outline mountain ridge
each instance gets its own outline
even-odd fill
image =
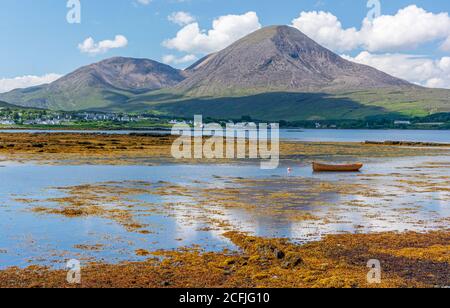
[[[80,68],[60,78],[52,83],[23,89],[17,89],[0,96],[4,100],[13,104],[28,107],[41,107],[51,109],[74,110],[93,106],[102,108],[108,104],[108,100],[125,102],[131,96],[142,93],[172,86],[182,81],[185,77],[182,71],[150,59],[144,59],[120,57],[113,57]]]
[[[348,61],[318,44],[298,30],[288,26],[270,26],[257,31],[239,40],[223,50],[205,57],[187,69],[187,78],[174,88],[191,96],[220,96],[246,93],[254,94],[264,92],[282,91],[295,92],[321,92],[359,90],[364,90],[376,88],[413,88],[418,87],[406,81],[392,76],[370,67]]]
[[[190,116],[200,114],[223,119],[240,115],[250,115],[259,119],[278,120],[346,118],[353,119],[369,116],[399,116],[406,115],[423,116],[438,112],[450,112],[450,90],[424,88],[387,74],[371,67],[351,62],[321,46],[295,28],[284,26],[270,26],[252,33],[220,51],[206,56],[182,71],[152,60],[118,57],[108,59],[82,67],[50,84],[24,89],[19,89],[0,95],[0,99],[15,105],[62,110],[88,110],[118,112],[152,112],[174,116]]]

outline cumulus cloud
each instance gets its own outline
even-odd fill
[[[137,0],[137,2],[143,5],[147,5],[151,3],[153,1],[151,0]]]
[[[168,20],[178,25],[183,26],[187,25],[191,23],[195,22],[196,19],[191,14],[187,12],[179,11],[180,12],[175,12],[168,16]]]
[[[0,93],[4,93],[16,89],[21,88],[25,88],[45,84],[50,83],[62,77],[62,75],[52,73],[41,76],[35,76],[31,75],[23,76],[12,78],[4,78],[0,79]]]
[[[86,53],[92,55],[102,54],[107,52],[111,49],[122,48],[128,46],[128,41],[126,37],[122,35],[116,35],[114,40],[104,40],[96,43],[92,37],[87,38],[87,39],[78,45],[78,49],[83,53]]]
[[[330,13],[321,11],[320,12],[315,11],[311,12],[304,12],[300,13],[300,16],[292,21],[292,26],[298,29],[319,43],[331,49],[339,51],[346,51],[356,49],[360,44],[360,33],[356,28],[344,29],[337,17]]]
[[[228,15],[219,17],[213,21],[212,29],[207,31],[201,30],[199,24],[195,22],[187,25],[180,30],[174,38],[164,41],[163,46],[172,49],[193,54],[205,54],[218,51],[226,47],[244,36],[261,28],[258,16],[255,12],[249,12],[242,15]]]
[[[371,66],[392,75],[409,81],[421,85],[434,88],[450,88],[450,57],[445,57],[435,60],[421,56],[396,53],[394,54],[373,54],[365,50],[355,57],[344,55],[343,57],[351,61]]]
[[[302,12],[299,17],[292,21],[292,26],[298,29],[325,46],[333,50],[340,51],[349,51],[358,48],[363,48],[372,52],[393,52],[397,51],[410,50],[426,43],[447,40],[441,47],[444,49],[450,48],[450,18],[448,13],[443,13],[435,14],[413,5],[400,9],[395,15],[383,15],[376,18],[371,21],[366,18],[363,22],[361,29],[351,28],[345,29],[337,17],[330,13],[321,11]]]
[[[178,57],[174,55],[164,55],[162,59],[163,63],[168,64],[182,64],[192,62],[198,59],[195,55],[191,54],[186,55],[181,57]]]

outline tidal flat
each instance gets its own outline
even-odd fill
[[[174,161],[169,150],[175,137],[144,134],[125,135],[59,133],[33,134],[0,134],[0,217],[2,228],[0,239],[0,287],[330,287],[423,287],[448,286],[450,282],[449,264],[450,214],[450,147],[369,144],[357,143],[283,141],[280,146],[281,164],[277,170],[260,170],[258,161],[236,160],[188,160]],[[366,165],[361,173],[317,174],[312,172],[310,163],[317,160],[331,162],[361,161]],[[82,261],[83,284],[73,286],[66,283],[65,264],[70,258]],[[369,259],[380,259],[383,269],[383,284],[367,285],[367,265]]]

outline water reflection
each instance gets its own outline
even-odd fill
[[[297,166],[292,176],[287,178],[284,165],[277,170],[260,170],[257,165],[173,165],[151,166],[42,166],[26,164],[6,163],[0,170],[0,268],[33,264],[44,264],[59,267],[66,259],[101,260],[113,262],[143,259],[135,255],[135,249],[173,249],[184,246],[200,245],[207,250],[220,250],[235,247],[221,235],[227,229],[240,230],[261,236],[274,237],[286,237],[299,242],[304,242],[317,239],[324,235],[342,232],[372,232],[385,231],[426,230],[444,226],[450,214],[449,168],[428,168],[429,157],[414,158],[373,160],[367,161],[364,171],[359,174],[313,174],[309,166]],[[163,182],[197,190],[212,188],[226,190],[243,184],[232,179],[262,180],[268,193],[280,190],[280,186],[295,193],[303,181],[356,183],[370,187],[373,194],[335,194],[331,193],[320,195],[329,204],[318,206],[304,200],[295,207],[295,201],[289,201],[296,211],[308,211],[319,219],[302,221],[292,220],[281,212],[274,215],[266,215],[243,208],[222,206],[217,202],[200,195],[185,196],[157,194],[153,191],[135,196],[136,200],[147,203],[147,207],[137,210],[135,214],[139,222],[148,226],[149,234],[129,232],[121,225],[109,219],[97,217],[81,217],[71,218],[55,215],[41,214],[30,211],[34,204],[19,200],[28,198],[44,202],[48,198],[61,197],[65,193],[51,188],[116,181],[145,181],[151,183],[154,190],[163,187]],[[161,210],[143,215],[142,211],[152,206],[165,205]],[[90,251],[74,248],[81,244],[91,246],[100,245],[100,249]],[[254,202],[260,206],[270,206],[270,201],[262,196]],[[448,157],[432,157],[436,165],[448,163]],[[210,224],[211,220],[223,221],[225,227]],[[247,191],[251,196],[253,187],[249,184]],[[447,187],[438,191],[432,187]],[[431,184],[423,186],[421,180]]]

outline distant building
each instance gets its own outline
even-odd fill
[[[415,125],[422,126],[441,126],[445,124],[446,123],[440,122],[433,122],[429,123],[418,123]]]
[[[173,125],[180,124],[184,125],[187,124],[185,121],[184,121],[173,120],[169,121],[169,124]]]
[[[394,124],[397,125],[411,125],[411,122],[409,121],[403,121],[397,120],[399,121],[395,121]]]

